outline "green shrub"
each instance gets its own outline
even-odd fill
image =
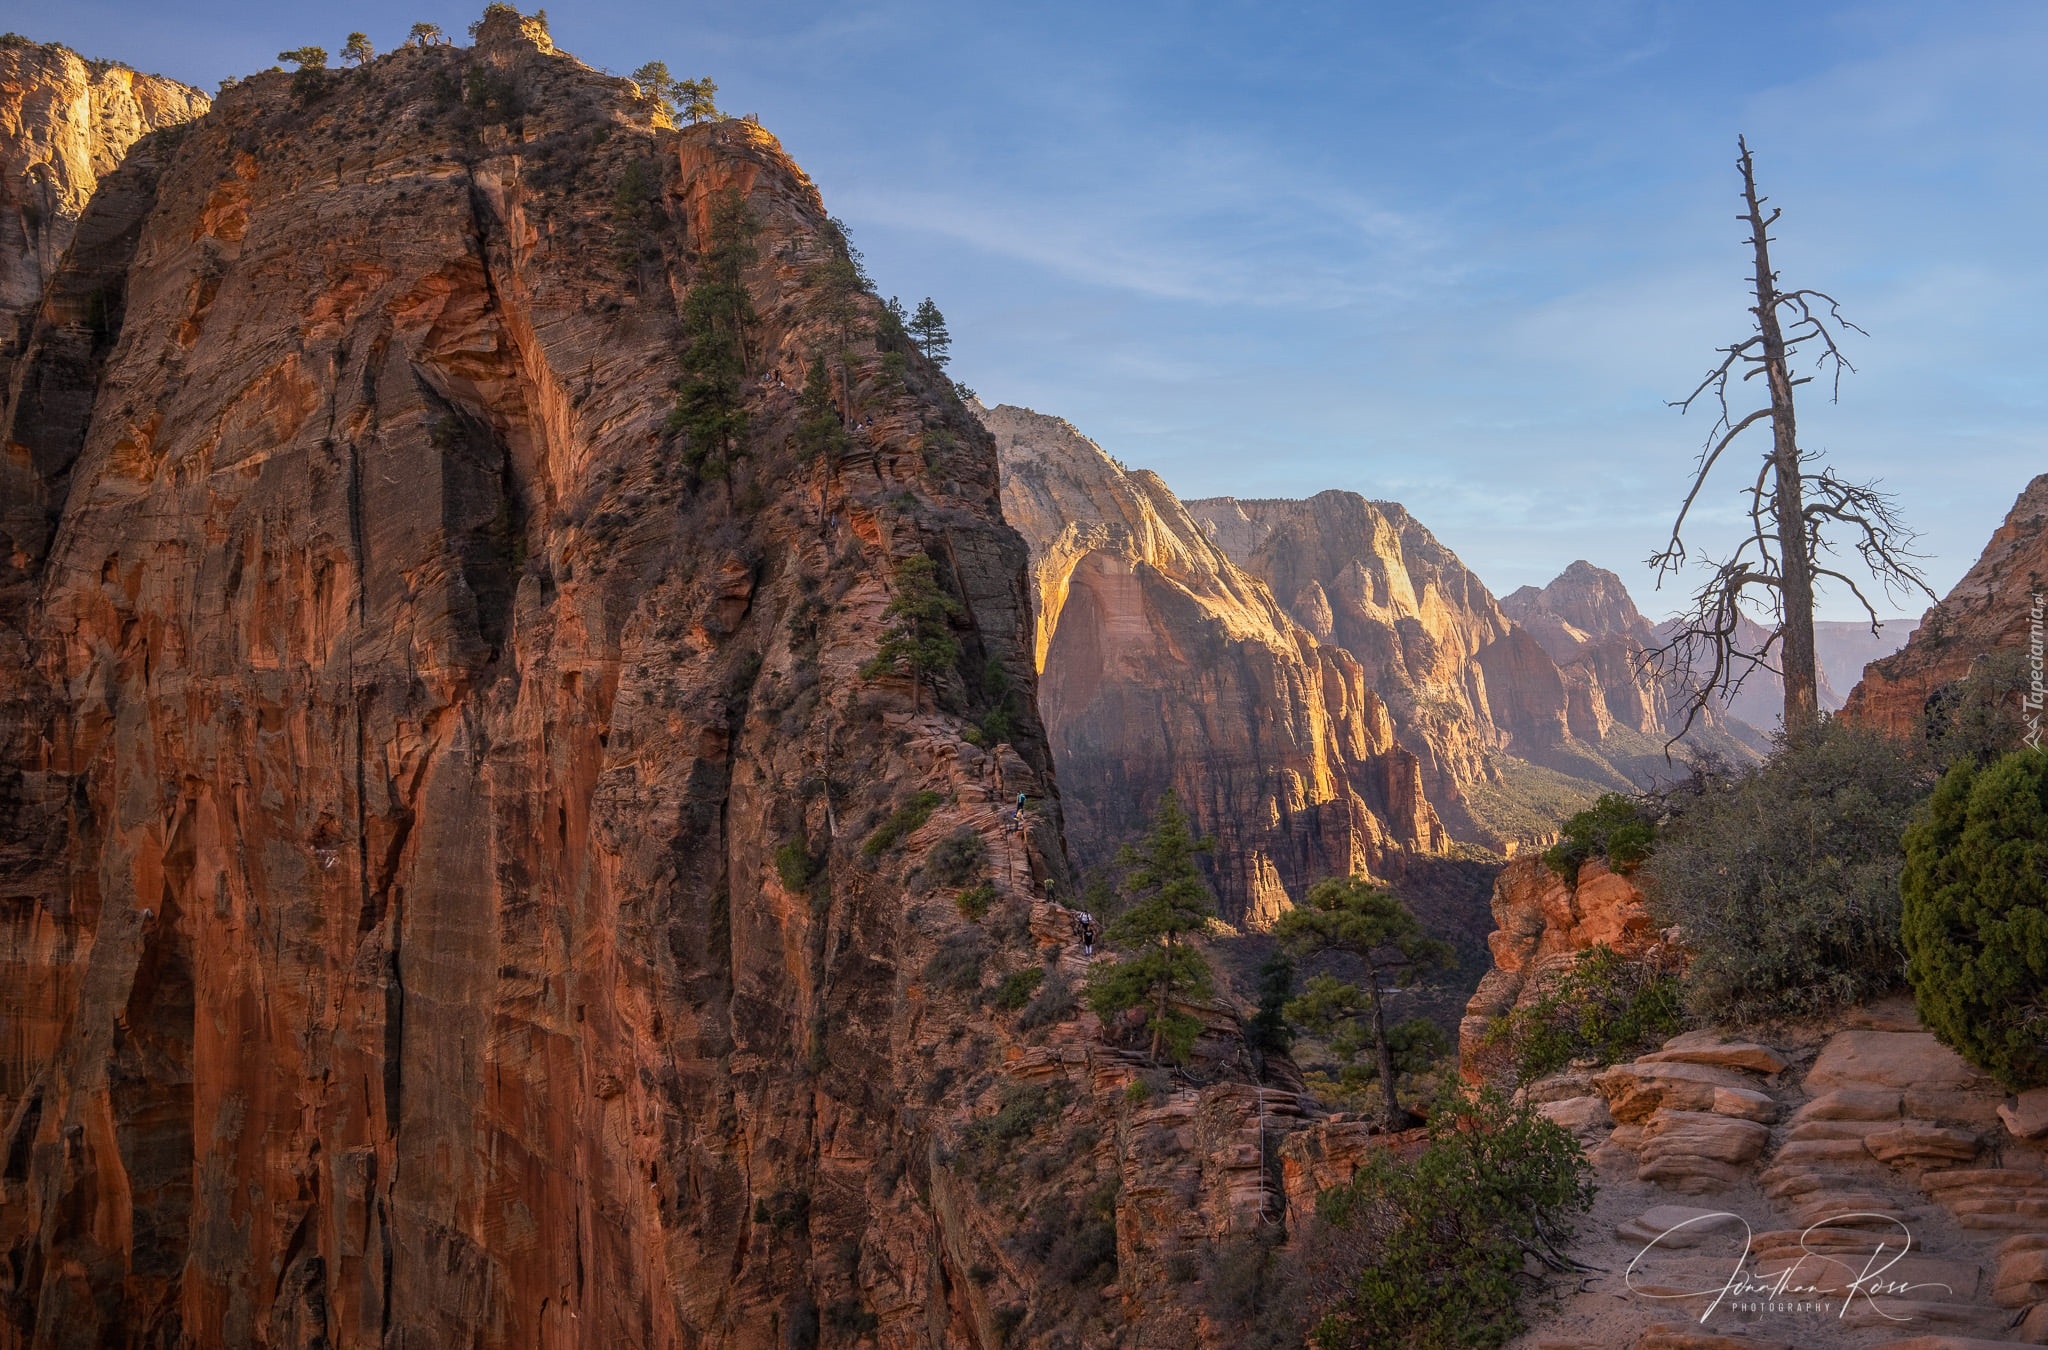
[[[822,859],[812,854],[804,830],[800,824],[795,834],[776,850],[773,859],[778,875],[785,889],[794,894],[801,893],[822,869]]]
[[[1927,786],[1923,769],[1881,734],[1831,719],[1816,735],[1780,747],[1768,762],[1735,777],[1708,781],[1696,795],[1671,798],[1673,814],[1644,870],[1652,912],[1661,927],[1676,925],[1692,959],[1683,985],[1687,1012],[1702,1020],[1738,1024],[1821,1012],[1890,991],[1904,978],[1904,957],[1899,942],[1900,838]]]
[[[962,891],[955,900],[960,913],[970,920],[979,921],[985,916],[998,897],[997,891],[991,883],[984,881]]]
[[[1562,839],[1541,854],[1545,865],[1569,883],[1575,882],[1580,865],[1593,857],[1605,858],[1617,872],[1632,872],[1652,851],[1656,833],[1656,812],[1646,803],[1622,794],[1608,793],[1599,797],[1594,806],[1571,817],[1561,828]]]
[[[1078,1006],[1072,986],[1063,973],[1055,968],[1019,1016],[1018,1025],[1021,1030],[1032,1030],[1068,1020],[1077,1012]]]
[[[1376,1049],[1368,1029],[1356,1021],[1338,1027],[1326,1043],[1340,1061],[1335,1077],[1327,1072],[1328,1066],[1303,1064],[1305,1082],[1319,1100],[1331,1109],[1370,1114],[1383,1111],[1384,1091],[1380,1088]],[[1435,1090],[1438,1072],[1444,1068],[1452,1045],[1449,1037],[1427,1017],[1415,1016],[1386,1026],[1386,1037],[1399,1093],[1411,1099],[1424,1099]],[[1319,976],[1310,985],[1313,994],[1316,982],[1330,978]]]
[[[1902,879],[1903,939],[1918,1010],[1937,1037],[2013,1091],[2048,1085],[2048,753],[2020,749],[1980,769],[1964,759],[1942,778],[1925,812],[1905,834],[1906,863]]]
[[[862,845],[862,852],[871,857],[878,856],[924,825],[944,799],[940,794],[927,790],[920,790],[898,808],[877,827]]]
[[[1012,973],[1000,981],[990,997],[990,1003],[996,1008],[1003,1011],[1017,1011],[1025,1008],[1044,979],[1045,971],[1042,967],[1032,966]]]
[[[1652,1049],[1683,1028],[1681,984],[1671,964],[1655,957],[1629,958],[1602,944],[1581,953],[1572,967],[1526,1004],[1490,1022],[1480,1043],[1480,1070],[1485,1076],[1521,1086],[1560,1070],[1575,1060],[1590,1059],[1603,1066],[1627,1060]]]
[[[1431,1117],[1428,1145],[1408,1160],[1389,1150],[1372,1150],[1350,1182],[1318,1197],[1317,1219],[1306,1239],[1307,1286],[1345,1291],[1331,1305],[1313,1309],[1318,1318],[1308,1340],[1315,1350],[1351,1350],[1356,1347],[1494,1347],[1523,1329],[1518,1307],[1530,1255],[1557,1268],[1574,1218],[1590,1207],[1593,1195],[1588,1166],[1576,1141],[1562,1128],[1490,1091],[1468,1104],[1445,1098]]]
[[[988,1145],[1010,1143],[1028,1136],[1040,1126],[1056,1118],[1066,1105],[1063,1088],[1053,1085],[1014,1083],[1005,1086],[999,1095],[998,1109],[994,1114],[976,1121],[967,1128],[965,1139],[970,1146],[985,1149]]]
[[[948,835],[933,846],[924,863],[925,872],[937,884],[943,886],[963,886],[983,870],[988,856],[987,846],[981,835],[970,827],[963,826]]]

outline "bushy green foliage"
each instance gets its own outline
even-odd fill
[[[1370,1151],[1350,1183],[1325,1191],[1318,1199],[1318,1218],[1306,1241],[1307,1287],[1337,1294],[1320,1307],[1308,1342],[1316,1350],[1399,1347],[1427,1350],[1500,1346],[1523,1327],[1517,1305],[1526,1285],[1525,1258],[1532,1255],[1555,1265],[1575,1217],[1589,1209],[1593,1195],[1588,1166],[1576,1141],[1560,1127],[1490,1091],[1473,1102],[1440,1101],[1431,1118],[1427,1148],[1410,1160],[1386,1149]]]
[[[680,116],[692,123],[721,117],[715,105],[716,83],[709,78],[678,80],[672,77],[665,61],[652,61],[644,64],[633,72],[632,78],[641,88],[644,96],[654,99],[670,116]]]
[[[925,872],[937,885],[951,887],[964,885],[975,878],[985,867],[988,855],[987,845],[979,832],[970,827],[962,826],[946,836],[933,846],[924,863]]]
[[[984,881],[962,890],[955,901],[961,915],[971,920],[978,921],[985,916],[998,898],[998,894],[992,883]]]
[[[1491,1021],[1481,1042],[1479,1068],[1488,1078],[1501,1078],[1518,1087],[1555,1072],[1578,1060],[1589,1059],[1603,1066],[1630,1059],[1659,1045],[1683,1028],[1681,984],[1671,963],[1650,957],[1629,958],[1602,944],[1580,953],[1572,967],[1526,1004]]]
[[[961,605],[938,586],[936,563],[928,554],[916,553],[896,564],[893,596],[883,615],[888,623],[874,658],[862,667],[862,677],[872,679],[900,668],[910,676],[919,707],[923,688],[956,663],[962,649],[949,624],[963,612]]]
[[[363,32],[351,32],[347,37],[343,51],[344,59],[359,67],[365,66],[375,58],[374,48]]]
[[[1328,878],[1312,887],[1301,905],[1281,917],[1272,930],[1284,949],[1299,960],[1340,952],[1357,960],[1365,971],[1362,985],[1323,975],[1314,976],[1304,994],[1285,1005],[1284,1017],[1332,1038],[1332,1048],[1350,1063],[1365,1049],[1372,1049],[1386,1116],[1393,1121],[1404,1114],[1398,1100],[1399,1071],[1385,1025],[1383,996],[1389,980],[1406,987],[1431,972],[1453,967],[1456,955],[1448,943],[1428,937],[1405,903],[1363,877]]]
[[[1906,863],[1902,880],[1903,940],[1920,1015],[1941,1040],[2014,1091],[2048,1085],[2048,752],[2022,748],[1982,768],[1962,759],[1943,777],[1924,813],[1905,835]]]
[[[926,789],[914,794],[882,822],[863,843],[861,852],[870,857],[878,856],[924,825],[944,799],[940,794]]]
[[[1696,794],[1670,798],[1672,816],[1644,870],[1652,912],[1660,928],[1675,925],[1692,959],[1684,982],[1686,1011],[1700,1020],[1739,1024],[1780,1017],[1809,1015],[1889,991],[1904,978],[1904,955],[1899,943],[1900,837],[1927,787],[1920,766],[1881,734],[1832,719],[1809,735],[1782,744],[1767,762],[1739,775],[1705,782]]]
[[[1581,863],[1595,857],[1604,857],[1617,872],[1632,872],[1649,854],[1655,842],[1656,811],[1640,799],[1608,792],[1599,797],[1594,806],[1569,818],[1561,828],[1561,839],[1541,854],[1545,865],[1569,883],[1575,880]]]
[[[1321,1068],[1304,1065],[1304,1081],[1321,1102],[1330,1109],[1368,1113],[1384,1111],[1384,1089],[1380,1080],[1375,1046],[1364,1023],[1355,1021],[1340,1024],[1327,1044],[1342,1062],[1334,1076]],[[1405,1095],[1410,1101],[1433,1093],[1447,1067],[1452,1042],[1446,1033],[1426,1017],[1414,1016],[1386,1026],[1385,1033],[1395,1077],[1397,1101]],[[1340,989],[1356,991],[1356,986],[1339,985]]]
[[[1039,966],[1031,966],[1011,973],[999,982],[989,998],[990,1004],[1001,1011],[1018,1011],[1026,1007],[1045,978],[1045,969]]]
[[[1119,948],[1120,960],[1097,963],[1090,971],[1086,995],[1088,1006],[1106,1021],[1132,1008],[1144,1008],[1151,1037],[1150,1054],[1156,1062],[1164,1052],[1178,1062],[1185,1062],[1201,1029],[1200,1021],[1175,1009],[1175,1001],[1207,994],[1212,987],[1210,961],[1188,941],[1215,916],[1215,903],[1194,861],[1198,845],[1176,795],[1169,789],[1163,796],[1148,837],[1135,851],[1125,879],[1128,904],[1103,932],[1106,942]]]
[[[1974,662],[1968,674],[1937,689],[1924,704],[1918,730],[1923,755],[1937,773],[1962,760],[1980,768],[2020,745],[2027,729],[2021,704],[2031,680],[2026,653],[2017,647],[1989,652]]]
[[[277,60],[293,63],[296,67],[291,83],[291,90],[295,101],[302,105],[318,100],[328,92],[327,70],[328,52],[323,48],[315,45],[279,52]]]
[[[667,428],[683,437],[683,461],[702,478],[723,481],[728,509],[732,506],[731,479],[735,465],[747,453],[746,375],[750,365],[750,341],[758,322],[744,278],[745,269],[757,260],[758,221],[736,189],[721,194],[712,204],[709,234],[700,253],[700,272],[682,304],[685,341],[676,401]]]
[[[919,305],[906,326],[928,359],[943,367],[948,362],[951,339],[944,317],[930,297],[926,297]]]
[[[800,822],[797,831],[776,850],[773,860],[779,877],[785,889],[794,894],[802,892],[822,869],[822,858],[813,855]]]

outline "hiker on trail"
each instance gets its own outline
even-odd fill
[[[1084,911],[1079,915],[1079,925],[1084,957],[1092,958],[1095,939],[1095,922],[1091,913]]]

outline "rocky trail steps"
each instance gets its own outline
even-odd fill
[[[1825,1033],[1787,1034],[1777,1046],[1690,1032],[1627,1064],[1555,1074],[1528,1089],[1540,1112],[1571,1130],[1585,1145],[1601,1183],[1598,1199],[1571,1254],[1590,1271],[1534,1318],[1516,1350],[1807,1350],[1975,1350],[2048,1343],[2048,1091],[2023,1094],[2015,1101],[1933,1038],[1904,999],[1860,1008]]]

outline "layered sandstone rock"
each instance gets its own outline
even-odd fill
[[[1902,650],[1871,663],[1845,703],[1843,715],[1901,737],[1917,733],[1928,700],[1944,687],[1969,675],[1983,661],[2001,661],[2010,667],[2004,676],[2022,686],[2040,677],[2039,646],[2048,589],[2048,473],[2029,482],[1975,564],[1941,602],[1929,609]]]
[[[19,346],[21,320],[36,306],[100,180],[106,178],[138,140],[156,130],[190,121],[209,107],[208,96],[184,84],[110,63],[89,62],[59,44],[36,44],[11,36],[0,44],[0,389]]]
[[[1156,474],[1126,471],[1067,422],[1003,405],[980,413],[1002,456],[1004,512],[1031,546],[1042,701],[1078,861],[1098,864],[1142,830],[1163,791],[1173,787],[1203,833],[1218,841],[1210,862],[1227,918],[1262,926],[1321,876],[1385,870],[1392,855],[1440,853],[1447,840],[1425,795],[1416,758],[1397,742],[1387,707],[1356,659],[1293,622],[1261,582],[1243,572],[1202,530]]]

